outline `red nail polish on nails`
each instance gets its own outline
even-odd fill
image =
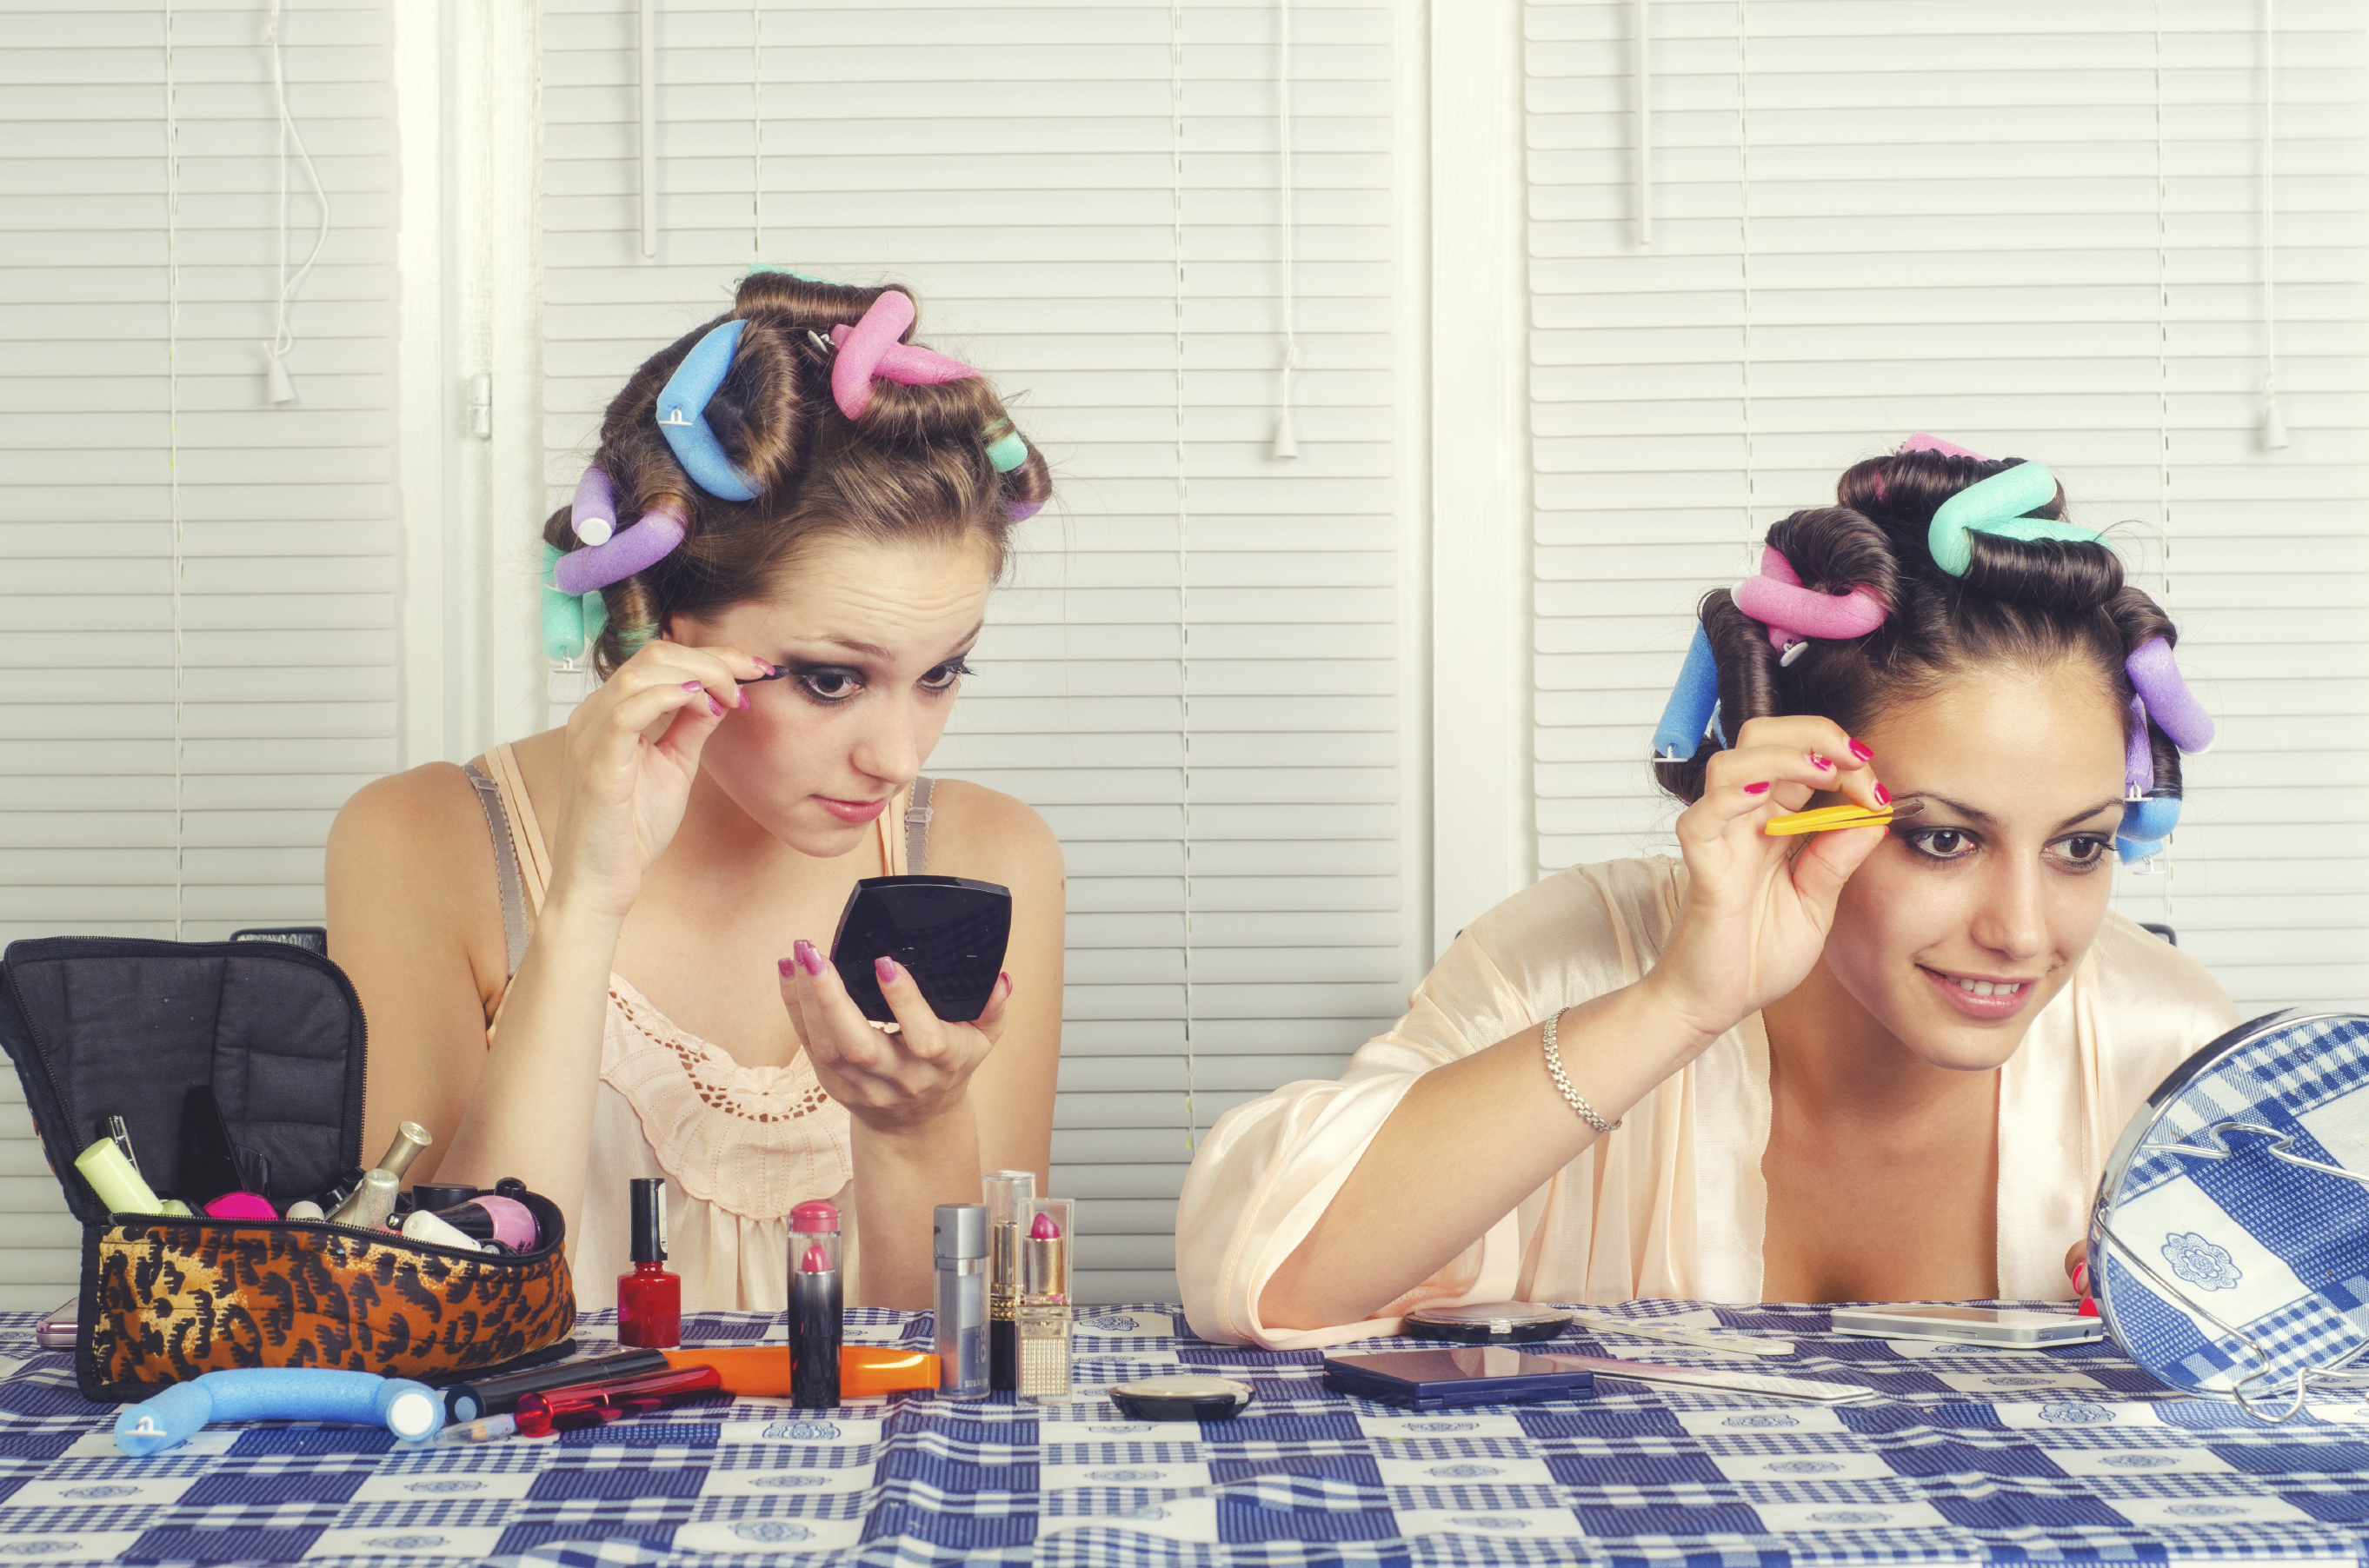
[[[885,955],[876,959],[875,967],[878,981],[883,985],[893,984],[899,977],[898,967],[893,959]]]
[[[1890,805],[1892,801],[1892,796],[1888,789],[1879,782],[1874,785],[1874,794],[1879,804]]]
[[[1835,765],[1821,754],[1812,753],[1809,757],[1809,761],[1814,767],[1821,772],[1832,769]]]
[[[1870,760],[1873,754],[1871,749],[1855,738],[1849,741],[1850,750],[1855,759],[1863,761]]]
[[[1740,786],[1744,793],[1756,795],[1767,793],[1771,785],[1767,781],[1744,784]]]
[[[825,962],[818,949],[809,941],[799,939],[794,944],[794,951],[797,961],[810,976],[818,977],[824,973]]]
[[[2093,1318],[2100,1316],[2095,1299],[2084,1298],[2078,1304],[2076,1315]]]

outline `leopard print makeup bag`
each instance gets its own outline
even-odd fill
[[[280,1207],[348,1178],[360,1163],[365,1031],[359,1002],[344,975],[319,954],[274,941],[192,944],[109,938],[52,938],[10,944],[0,964],[0,1041],[15,1062],[47,1155],[83,1228],[76,1373],[84,1395],[100,1401],[132,1401],[212,1370],[247,1367],[324,1367],[436,1380],[546,1357],[573,1333],[575,1308],[560,1211],[542,1196],[524,1196],[541,1231],[534,1252],[488,1255],[317,1221],[262,1221],[112,1214],[74,1168],[74,1159],[120,1116],[145,1181],[162,1196],[179,1183],[181,1100],[198,1083],[212,1086],[247,1184]]]

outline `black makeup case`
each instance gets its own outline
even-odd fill
[[[506,1255],[469,1252],[321,1222],[111,1214],[74,1162],[120,1116],[145,1182],[161,1196],[174,1193],[181,1171],[183,1101],[198,1084],[212,1088],[244,1177],[278,1208],[333,1186],[360,1165],[367,1028],[356,993],[340,969],[311,947],[280,939],[189,944],[123,938],[61,937],[13,942],[0,956],[0,1043],[15,1064],[45,1152],[84,1230],[75,1359],[79,1388],[91,1400],[131,1401],[212,1370],[246,1367],[326,1367],[435,1380],[544,1359],[573,1333],[576,1313],[559,1209],[535,1194],[523,1197],[541,1229],[534,1252]]]

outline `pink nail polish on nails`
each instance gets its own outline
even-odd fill
[[[798,962],[795,957],[785,957],[777,960],[777,969],[781,977],[785,979],[792,978]]]
[[[824,972],[825,962],[818,949],[809,941],[799,939],[794,944],[794,952],[797,961],[810,976],[818,977]]]
[[[883,986],[896,982],[899,977],[899,968],[893,959],[885,955],[875,960],[876,977]]]
[[[727,711],[722,704],[711,694],[707,699],[708,705],[712,716],[720,716]]]
[[[1767,793],[1770,787],[1770,784],[1767,782],[1744,784],[1740,787],[1745,794],[1757,795]]]
[[[762,676],[770,678],[776,672],[776,668],[766,661],[752,658],[750,662],[757,667]]]
[[[702,690],[702,682],[695,681],[687,681],[681,683],[681,689],[687,692],[697,692]]]
[[[743,688],[737,692],[737,699],[736,707],[741,711],[746,711],[750,706],[750,701],[747,690]]]
[[[1879,782],[1875,784],[1873,792],[1878,802],[1883,805],[1890,805],[1893,798],[1888,789]]]
[[[1853,737],[1849,743],[1851,752],[1856,759],[1861,761],[1869,761],[1872,755],[1871,749]]]
[[[1822,772],[1831,770],[1835,765],[1821,754],[1813,753],[1808,757],[1813,767]]]

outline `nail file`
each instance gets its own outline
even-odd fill
[[[1701,1368],[1674,1366],[1549,1352],[1542,1358],[1604,1377],[1654,1384],[1767,1396],[1826,1403],[1855,1402],[1880,1399],[1877,1390],[1826,1380]]]
[[[1780,816],[1765,822],[1763,832],[1768,836],[1804,835],[1848,828],[1886,825],[1897,818],[1917,815],[1924,808],[1921,799],[1897,803],[1887,808],[1871,808],[1853,804],[1837,805]]]
[[[1631,1336],[1745,1355],[1768,1356],[1791,1355],[1796,1347],[1792,1341],[1638,1323],[1584,1312],[1574,1313],[1575,1321],[1602,1333]]]

